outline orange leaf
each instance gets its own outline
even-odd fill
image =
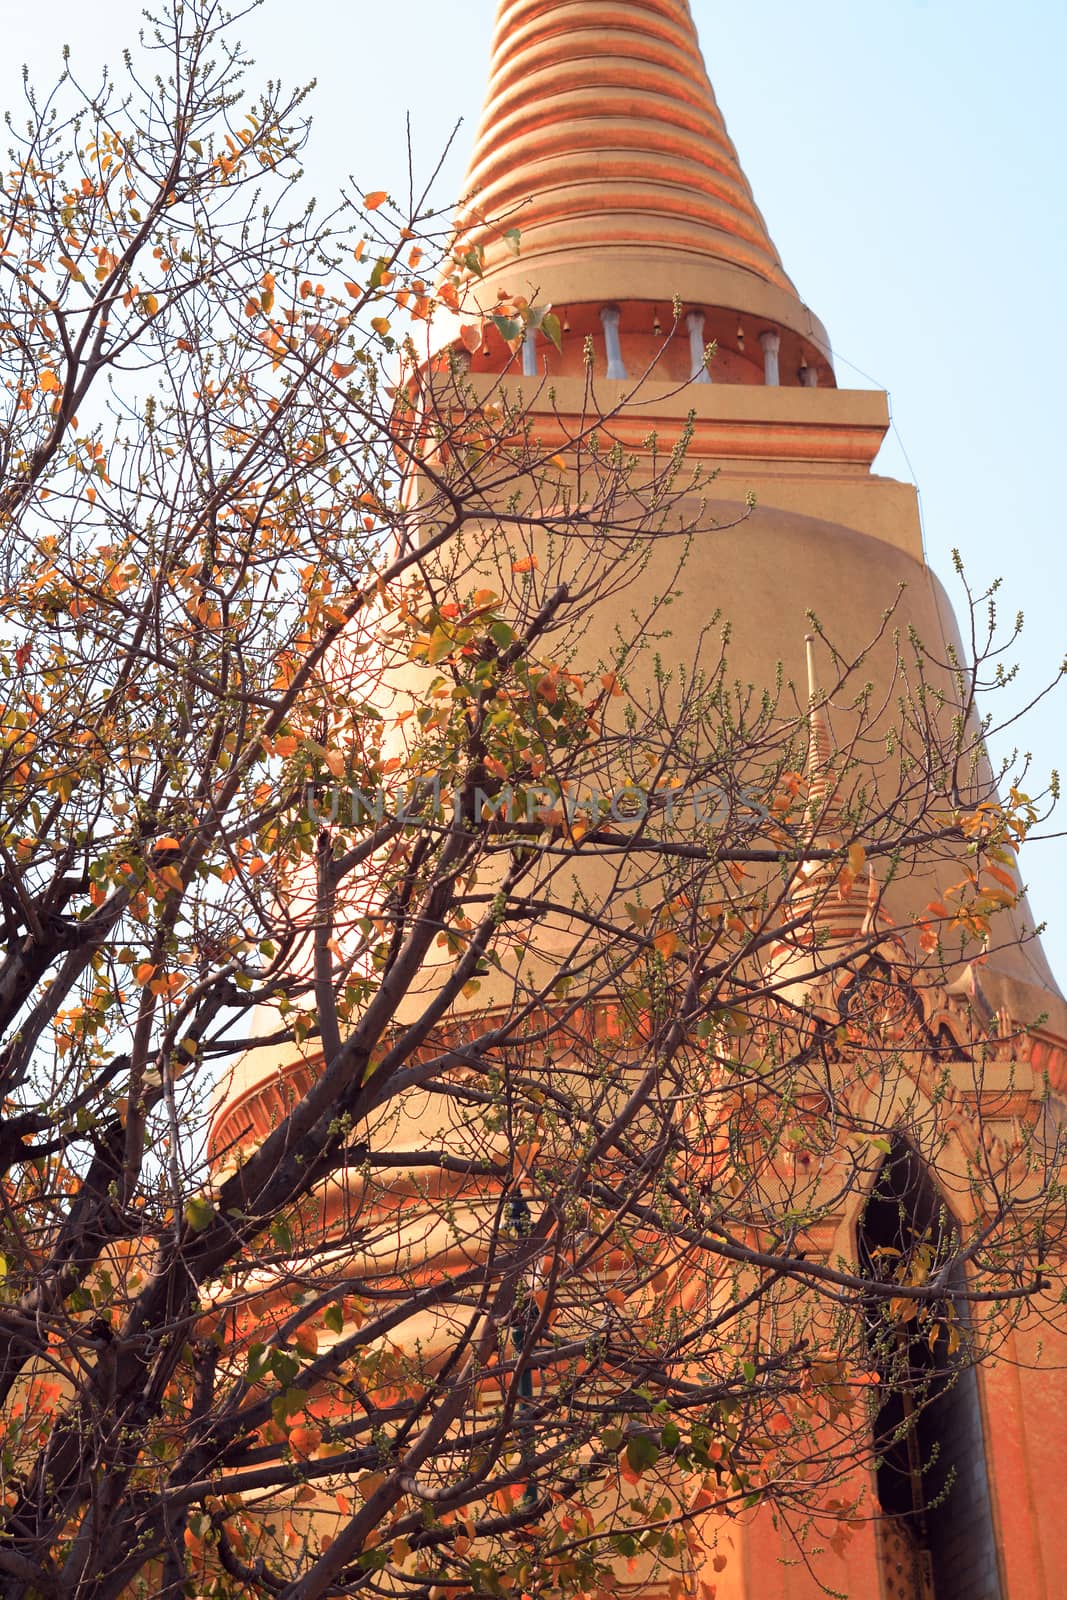
[[[366,194],[364,198],[364,205],[367,210],[375,210],[381,206],[387,198],[387,191],[373,191]]]
[[[469,352],[475,353],[480,349],[482,342],[482,330],[475,324],[462,325],[460,332],[460,338],[462,343]]]
[[[516,574],[520,574],[529,572],[538,568],[538,561],[536,555],[531,555],[512,562],[512,571]]]
[[[56,373],[50,369],[46,369],[40,374],[39,381],[39,387],[44,392],[58,391],[62,387],[59,379]]]
[[[304,1354],[314,1358],[318,1353],[319,1343],[317,1331],[305,1325],[298,1329],[294,1337],[294,1342],[297,1348]]]

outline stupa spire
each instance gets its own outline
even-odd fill
[[[833,769],[834,747],[827,714],[825,698],[819,689],[815,654],[815,635],[808,633],[805,637],[805,644],[808,685],[808,750],[807,755],[808,803],[809,812],[822,833],[833,832],[840,820],[840,805],[837,789],[837,780]]]
[[[871,875],[865,895],[852,880],[852,872],[833,859],[816,859],[801,864],[790,898],[791,912],[809,916],[812,936],[820,946],[858,943],[874,924],[878,901],[878,886]],[[826,698],[819,686],[815,654],[815,635],[805,635],[808,694],[807,728],[808,736],[807,762],[808,802],[812,848],[835,849],[842,843],[843,811],[835,758],[837,754],[828,718]]]
[[[482,245],[489,273],[519,292],[535,286],[540,298],[558,304],[645,300],[720,308],[753,317],[752,344],[766,327],[789,329],[826,358],[826,333],[802,303],[785,272],[724,125],[703,61],[688,0],[501,0],[494,37],[487,99],[467,179],[466,242]],[[518,263],[500,235],[514,225],[522,236]]]

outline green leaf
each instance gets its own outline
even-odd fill
[[[248,1363],[245,1376],[247,1382],[254,1383],[270,1368],[270,1357],[263,1344],[258,1342],[251,1345],[248,1352]]]
[[[506,230],[502,236],[509,249],[513,255],[518,256],[520,252],[521,244],[521,237],[519,228],[514,227]]]
[[[660,1452],[659,1447],[651,1437],[643,1434],[632,1437],[627,1443],[626,1452],[627,1463],[634,1472],[640,1473],[654,1465],[659,1458]]]
[[[341,1302],[335,1302],[328,1307],[324,1316],[324,1323],[327,1328],[339,1336],[343,1330],[344,1320],[343,1308]]]
[[[291,1415],[303,1410],[308,1400],[308,1392],[304,1389],[297,1387],[288,1387],[283,1398],[287,1413]]]
[[[200,1197],[194,1196],[187,1202],[184,1212],[185,1218],[190,1228],[197,1233],[204,1231],[210,1227],[216,1216],[215,1210],[210,1202]]]
[[[293,1239],[291,1231],[287,1223],[281,1218],[277,1218],[272,1225],[271,1230],[272,1237],[276,1245],[283,1250],[291,1250],[293,1246]]]
[[[511,318],[498,314],[494,314],[491,319],[505,341],[510,344],[519,339],[523,333],[523,324],[519,319]]]
[[[484,276],[484,248],[480,245],[473,245],[466,253],[463,259],[463,265],[476,276],[480,277]]]
[[[300,1363],[292,1354],[280,1349],[273,1349],[270,1353],[268,1363],[271,1371],[281,1384],[289,1385],[298,1374],[300,1369]]]
[[[506,649],[511,645],[514,639],[514,632],[508,624],[502,621],[497,621],[491,624],[489,631],[491,638],[500,649]]]
[[[559,318],[555,313],[547,312],[541,320],[541,330],[547,338],[551,341],[558,351],[562,354],[562,331]]]

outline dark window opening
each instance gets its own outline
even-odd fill
[[[1001,1600],[977,1378],[969,1363],[966,1308],[946,1301],[924,1306],[903,1297],[870,1296],[865,1313],[868,1352],[879,1377],[879,1407],[874,1424],[878,1495],[884,1519],[879,1531],[885,1596],[892,1600]],[[865,1275],[886,1283],[921,1284],[952,1256],[959,1232],[923,1163],[907,1140],[896,1137],[879,1172],[858,1227],[858,1256]],[[955,1267],[947,1280],[952,1288],[964,1287],[963,1268]]]

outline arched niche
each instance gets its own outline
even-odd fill
[[[977,1373],[970,1361],[967,1309],[946,1299],[925,1311],[912,1302],[871,1295],[865,1307],[867,1351],[879,1378],[878,1407],[873,1423],[877,1493],[884,1517],[878,1529],[884,1600],[1002,1600]],[[906,1137],[897,1135],[878,1171],[857,1224],[857,1255],[864,1274],[873,1280],[907,1282],[913,1266],[919,1282],[949,1260],[958,1246],[959,1230],[925,1163]],[[947,1277],[951,1288],[965,1288],[964,1269],[957,1263]]]

